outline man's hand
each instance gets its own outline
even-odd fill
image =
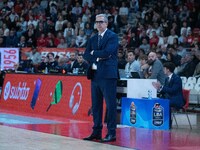
[[[160,82],[152,82],[152,86],[153,85],[155,89],[159,90],[161,87],[161,86]]]

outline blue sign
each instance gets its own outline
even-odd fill
[[[169,109],[170,109],[169,104],[169,100],[167,99],[160,99],[156,98],[148,99],[125,98],[122,98],[122,105],[121,120],[121,124],[126,125],[142,128],[157,129],[162,129],[166,130],[169,129],[169,114],[170,116]]]

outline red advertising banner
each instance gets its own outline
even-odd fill
[[[87,121],[92,121],[92,115],[88,116],[89,109],[91,108],[91,96],[90,89],[91,91],[90,81],[84,76],[78,76],[46,75],[40,74],[42,75],[24,74],[6,74],[4,81],[3,91],[2,91],[0,103],[0,108],[10,110],[23,112],[32,113],[43,115],[66,117],[67,119],[71,119]]]

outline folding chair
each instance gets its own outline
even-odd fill
[[[181,78],[183,87],[184,87],[184,86],[187,82],[187,77],[183,76],[179,77]]]
[[[195,85],[197,81],[196,77],[188,77],[187,82],[187,83],[194,84]]]
[[[185,114],[187,118],[190,128],[191,130],[192,128],[192,127],[188,114],[187,110],[189,105],[189,100],[190,90],[185,89],[181,90],[183,91],[183,96],[185,100],[185,104],[182,108],[178,110],[174,110],[172,111],[172,115],[175,121],[177,127],[178,129],[178,124],[175,114]]]
[[[197,105],[199,106],[200,103],[200,80],[199,80],[199,82],[197,82],[194,87],[194,90],[196,91],[196,94],[197,94],[197,100],[198,100]],[[200,79],[200,78],[199,78]]]
[[[198,77],[197,82],[198,83],[200,83],[200,77]]]
[[[183,88],[188,90],[192,90],[194,87],[194,83],[187,82],[184,86]]]

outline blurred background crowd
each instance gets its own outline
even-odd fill
[[[163,63],[169,61],[173,62],[176,66],[175,72],[181,76],[200,76],[200,70],[200,5],[199,0],[0,0],[0,47],[18,47],[20,48],[31,47],[32,51],[27,53],[28,61],[20,60],[20,64],[16,64],[16,70],[23,71],[27,70],[27,66],[29,72],[44,71],[46,68],[52,71],[66,73],[66,72],[77,73],[76,68],[80,68],[78,72],[85,73],[88,64],[82,59],[82,53],[76,50],[68,55],[61,57],[56,56],[52,53],[48,54],[45,59],[41,59],[41,55],[37,50],[38,47],[58,48],[86,48],[87,40],[97,32],[95,25],[95,16],[100,13],[105,13],[109,18],[108,28],[118,34],[119,38],[119,49],[118,53],[119,63],[118,68],[133,72],[139,72],[148,70],[141,75],[145,78],[151,76],[149,60],[148,56],[150,52],[156,52],[156,58]],[[135,65],[131,68],[127,66],[133,63]]]

